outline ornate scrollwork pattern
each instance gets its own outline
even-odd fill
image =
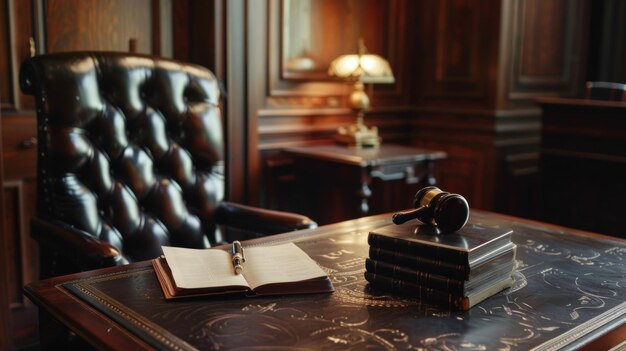
[[[151,269],[97,277],[65,285],[100,310],[105,310],[117,320],[128,324],[132,321],[132,330],[148,338],[160,331],[162,336],[171,333],[171,342],[178,340],[198,349],[225,349],[240,348],[248,350],[313,349],[362,349],[371,348],[389,350],[403,349],[422,350],[526,350],[532,348],[543,350],[560,348],[626,314],[626,284],[625,267],[626,245],[616,242],[551,231],[524,224],[505,222],[514,225],[514,240],[518,246],[516,270],[513,275],[514,283],[511,288],[493,296],[466,312],[446,310],[415,300],[372,290],[363,277],[365,258],[368,254],[367,229],[327,235],[298,241],[298,245],[320,264],[331,277],[336,290],[331,294],[243,298],[239,297],[221,297],[165,302]],[[489,222],[489,217],[479,217],[472,220],[484,220],[486,225],[500,226],[502,222]]]

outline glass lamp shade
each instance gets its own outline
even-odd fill
[[[328,74],[334,76],[341,78],[352,79],[365,83],[394,83],[395,81],[389,62],[380,56],[372,54],[350,54],[348,55],[341,55],[330,63]]]
[[[378,134],[378,128],[374,126],[370,127],[366,126],[364,122],[365,111],[369,108],[370,100],[364,90],[364,84],[387,83],[394,83],[395,81],[391,68],[387,60],[378,55],[368,54],[362,40],[359,43],[359,54],[342,55],[333,60],[330,64],[328,71],[329,75],[348,80],[354,82],[354,89],[349,96],[349,102],[351,106],[356,112],[357,119],[354,124],[346,127],[339,127],[335,139],[338,143],[359,147],[378,147],[382,139]]]

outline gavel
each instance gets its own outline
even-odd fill
[[[392,218],[393,223],[397,224],[401,224],[413,219],[417,219],[426,224],[430,224],[438,227],[442,233],[449,233],[454,232],[460,229],[467,223],[469,216],[469,206],[467,201],[462,195],[445,192],[434,186],[429,186],[421,189],[416,193],[414,200],[414,210],[395,213]]]

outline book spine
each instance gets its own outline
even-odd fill
[[[440,246],[430,245],[412,241],[378,234],[370,232],[368,236],[368,245],[375,247],[390,250],[399,253],[423,257],[449,262],[455,264],[468,265],[468,255],[467,251],[448,249]]]
[[[431,273],[441,275],[460,280],[468,280],[470,273],[470,268],[466,265],[455,264],[419,256],[403,254],[388,250],[382,249],[378,247],[370,246],[369,251],[369,257],[374,260],[404,267],[413,270]]]
[[[376,289],[397,293],[404,296],[417,299],[444,307],[462,310],[469,310],[469,300],[467,297],[451,294],[430,288],[424,287],[399,280],[386,277],[381,275],[365,272],[365,279]]]
[[[464,295],[465,281],[452,279],[439,275],[426,272],[413,270],[402,267],[373,260],[369,258],[366,261],[366,271],[377,275],[381,275],[390,278],[421,286],[426,287],[456,295]]]

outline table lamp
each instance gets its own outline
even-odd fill
[[[343,126],[338,128],[338,132],[335,138],[337,142],[344,144],[353,145],[359,147],[379,147],[381,139],[378,135],[378,128],[374,126],[368,128],[364,123],[364,117],[365,111],[370,105],[370,100],[364,90],[364,84],[385,83],[394,83],[395,81],[393,74],[388,61],[378,55],[368,54],[362,39],[359,42],[359,54],[354,54],[342,55],[333,60],[329,65],[328,75],[354,81],[354,91],[350,94],[349,99],[350,106],[356,111],[357,117],[355,124],[345,127]]]

